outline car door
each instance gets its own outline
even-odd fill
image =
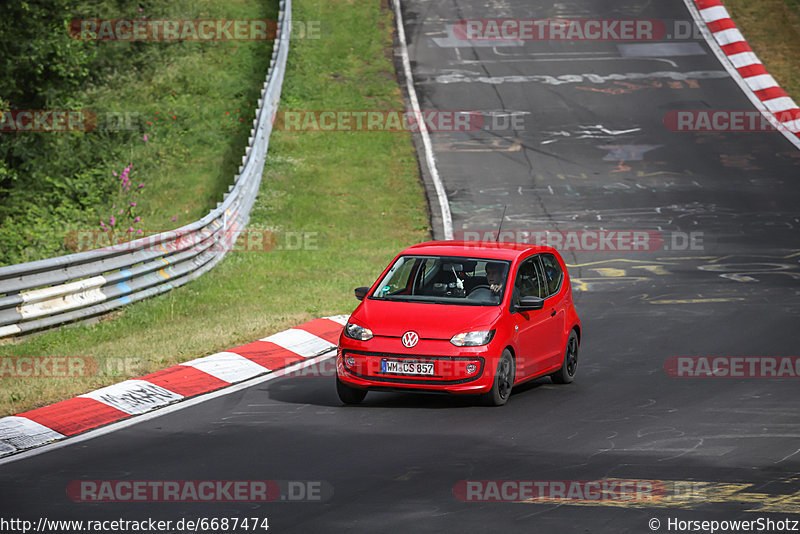
[[[552,360],[556,324],[554,318],[557,313],[551,315],[552,311],[545,300],[545,306],[542,310],[518,311],[515,306],[522,297],[531,296],[547,299],[547,289],[540,259],[536,255],[528,258],[519,265],[514,281],[511,312],[517,340],[517,378],[522,379],[545,370]]]
[[[543,253],[537,256],[539,260],[544,283],[544,288],[547,295],[543,309],[547,311],[550,321],[546,329],[547,337],[543,341],[545,354],[545,365],[549,367],[561,364],[562,360],[565,341],[564,336],[567,308],[566,289],[563,284],[564,275],[559,262],[553,254]]]

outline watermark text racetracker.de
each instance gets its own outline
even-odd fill
[[[453,24],[453,34],[458,39],[470,41],[602,41],[649,41],[701,39],[702,35],[696,25],[689,20],[631,19],[464,19]]]
[[[226,41],[232,40],[259,41],[276,39],[278,30],[278,22],[272,19],[112,19],[73,19],[69,26],[69,36],[76,40],[93,41]],[[292,39],[321,39],[321,20],[293,20],[291,24]]]
[[[591,502],[595,501],[630,502],[654,501],[663,499],[668,492],[663,481],[635,479],[601,479],[599,480],[460,480],[453,486],[453,495],[459,500],[466,502],[506,502],[539,501],[547,502],[570,501]]]
[[[454,240],[469,242],[495,241],[520,243],[552,247],[562,252],[575,251],[598,252],[651,252],[661,250],[686,251],[697,251],[705,249],[705,234],[700,231],[689,232],[645,230],[564,230],[563,231],[510,229],[506,230],[458,230],[454,232]]]
[[[273,126],[277,130],[293,132],[419,132],[423,130],[430,132],[446,132],[457,133],[483,131],[521,131],[525,129],[524,114],[520,112],[507,111],[501,112],[486,112],[474,110],[426,110],[414,111],[398,110],[328,110],[280,110],[274,115]]]
[[[97,112],[90,110],[8,110],[0,113],[0,133],[63,133],[105,131],[139,131],[143,122],[140,113],[124,111],[104,112]]]
[[[0,378],[70,378],[91,376],[97,374],[98,367],[95,359],[87,356],[5,356],[0,358]]]
[[[97,115],[93,111],[85,110],[9,110],[3,112],[0,118],[0,132],[28,132],[32,133],[45,132],[87,132],[95,129],[98,123]]]
[[[774,132],[778,131],[787,132],[795,132],[800,131],[800,110],[795,109],[786,111],[770,112],[755,110],[671,110],[664,117],[664,124],[669,131],[676,132],[691,132],[695,133],[710,132],[739,132],[743,133]]]
[[[73,502],[84,503],[157,502],[186,502],[209,503],[234,502],[271,502],[275,501],[298,502],[325,502],[333,497],[333,486],[326,481],[314,480],[74,480],[66,487],[66,494]]]
[[[675,356],[667,359],[664,364],[664,370],[670,377],[679,378],[800,378],[800,357],[794,356]]]
[[[156,250],[164,246],[168,249],[224,252],[251,252],[319,250],[324,244],[318,231],[283,231],[252,229],[243,230],[186,232],[176,231],[177,235],[165,245],[157,233],[134,240],[117,242],[118,236],[114,232],[106,230],[83,230],[71,231],[66,234],[64,240],[65,247],[74,252],[81,252],[98,249],[103,249],[120,252],[127,252],[150,249]]]

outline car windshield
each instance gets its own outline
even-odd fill
[[[489,306],[499,305],[505,290],[510,263],[502,260],[459,257],[433,256],[401,256],[394,263],[370,297],[374,299],[422,303]]]

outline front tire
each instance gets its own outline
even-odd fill
[[[484,395],[484,401],[491,406],[501,406],[505,404],[510,396],[513,387],[515,374],[515,362],[509,350],[505,348],[498,363],[494,378],[494,382],[491,390]]]
[[[577,368],[579,343],[576,331],[572,330],[569,336],[565,350],[563,363],[560,369],[556,372],[550,375],[553,382],[559,384],[565,384],[573,382]]]
[[[336,381],[337,393],[342,403],[349,405],[353,405],[361,403],[367,394],[367,391],[349,386],[343,383],[337,375]]]

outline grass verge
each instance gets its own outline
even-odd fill
[[[47,333],[18,344],[0,346],[0,358],[11,356],[83,356],[95,359],[100,371],[92,376],[65,378],[0,378],[0,416],[16,413],[185,361],[246,343],[319,316],[351,312],[356,303],[351,289],[370,283],[399,249],[430,237],[426,202],[409,133],[385,132],[273,132],[263,180],[249,228],[274,230],[283,249],[266,252],[235,252],[200,279],[160,297],[129,306],[110,320],[91,327],[79,326]],[[292,42],[281,104],[283,110],[402,110],[403,104],[391,60],[393,18],[385,4],[367,0],[331,3],[325,0],[295,0],[294,20],[321,21],[320,39],[299,39]],[[296,236],[308,236],[303,246],[296,250]]]
[[[800,68],[798,67],[800,55],[800,0],[724,0],[725,7],[751,47],[765,66],[767,70],[796,102],[800,101]]]

